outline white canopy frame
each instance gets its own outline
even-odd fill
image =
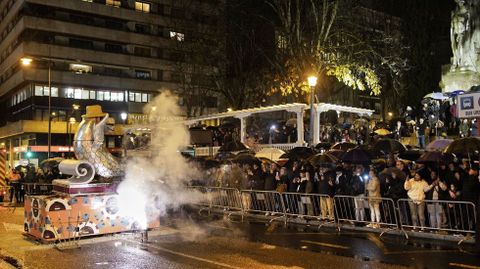
[[[306,104],[300,103],[292,103],[290,104],[286,104],[261,107],[232,111],[207,115],[189,119],[185,120],[185,124],[189,126],[193,125],[202,121],[209,120],[231,117],[240,119],[240,138],[242,143],[246,143],[246,118],[254,114],[272,112],[280,111],[284,111],[296,113],[297,127],[297,140],[296,144],[301,145],[305,145],[304,136],[304,130],[303,117],[305,109],[308,107]]]
[[[339,105],[327,103],[314,103],[315,117],[314,126],[313,135],[314,133],[313,142],[314,146],[320,142],[320,113],[325,112],[332,110],[337,111],[337,113],[342,112],[346,112],[356,114],[360,116],[370,116],[376,111],[369,109],[362,108],[347,106]]]

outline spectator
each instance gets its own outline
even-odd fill
[[[427,125],[423,118],[420,118],[419,121],[417,128],[417,134],[418,142],[418,146],[423,149],[424,147],[425,149],[425,135],[427,127]]]
[[[321,195],[320,200],[320,210],[322,219],[326,219],[333,220],[334,218],[333,200],[332,198],[334,194],[334,183],[332,179],[327,175],[326,171],[322,168],[318,175],[318,193]]]
[[[447,199],[446,198],[447,187],[446,183],[441,181],[435,171],[431,171],[431,177],[432,181],[425,189],[426,195],[426,199],[434,201]],[[432,202],[427,203],[427,210],[429,215],[430,221],[430,227],[440,229],[442,223],[443,209],[441,203]]]
[[[354,199],[355,215],[355,219],[358,221],[365,221],[365,188],[364,177],[363,173],[364,173],[363,167],[358,167],[356,170],[355,175],[353,175],[352,180],[351,186],[352,190],[352,195],[356,197]]]
[[[367,225],[367,227],[379,228],[379,223],[381,222],[380,209],[381,198],[380,187],[380,182],[378,178],[377,174],[374,170],[370,170],[369,175],[369,180],[367,184],[368,197],[368,201],[370,209],[371,220],[371,224]]]
[[[423,179],[419,173],[415,173],[414,179],[413,177],[405,181],[404,188],[408,191],[407,194],[410,199],[409,204],[414,230],[419,225],[418,221],[420,220],[420,225],[422,232],[425,226],[425,205],[424,201],[425,197],[425,191],[428,187],[428,183]]]

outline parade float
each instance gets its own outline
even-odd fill
[[[24,230],[27,235],[44,242],[54,242],[78,237],[144,230],[159,227],[160,223],[158,210],[155,206],[156,200],[152,197],[146,201],[143,210],[126,208],[138,202],[136,197],[123,197],[116,191],[124,176],[124,170],[118,160],[104,147],[104,133],[112,127],[108,114],[103,112],[99,105],[87,106],[86,114],[82,116],[82,120],[74,137],[73,148],[76,158],[63,160],[59,164],[59,169],[62,174],[72,176],[67,179],[58,179],[53,181],[53,193],[49,195],[26,195],[24,202],[25,217]]]

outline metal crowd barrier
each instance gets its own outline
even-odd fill
[[[397,202],[401,218],[400,219],[401,229],[408,228],[415,230],[441,231],[448,232],[460,235],[469,233],[474,235],[476,224],[476,215],[475,206],[472,202],[462,201],[432,200],[414,201],[407,199],[399,199]]]
[[[327,195],[316,194],[296,193],[292,193],[284,192],[286,193],[281,193],[281,195],[285,209],[285,215],[289,217],[294,217],[308,219],[315,219],[319,221],[321,226],[325,223],[329,222],[334,223],[335,221],[334,207],[334,203],[333,198]]]
[[[363,195],[356,196],[336,195],[332,198],[326,195],[298,193],[281,193],[274,191],[248,190],[240,190],[228,188],[191,187],[205,196],[196,204],[208,210],[219,209],[229,212],[241,212],[243,221],[244,215],[249,214],[256,215],[263,214],[272,216],[271,221],[282,218],[285,224],[292,218],[314,219],[320,221],[320,226],[328,222],[335,222],[339,230],[344,223],[365,225],[369,227],[382,229],[381,235],[391,230],[401,230],[408,239],[406,231],[411,228],[414,232],[418,228],[423,230],[440,231],[451,234],[475,234],[476,216],[475,206],[472,202],[456,201],[425,200],[421,204],[408,199],[400,199],[396,202],[389,198],[370,198]]]
[[[280,193],[275,191],[246,190],[241,190],[241,194],[243,209],[243,213],[260,213],[273,216],[273,218],[269,221],[271,222],[276,219],[283,218],[286,225],[287,218],[286,218],[284,202]]]
[[[53,184],[41,183],[23,183],[22,185],[23,191],[24,189],[25,194],[32,195],[42,195],[51,194],[53,190]]]
[[[336,195],[334,198],[334,206],[336,214],[336,219],[340,230],[341,222],[367,224],[367,227],[378,228],[382,228],[386,229],[381,233],[381,235],[389,230],[394,230],[398,228],[397,210],[394,201],[389,198],[372,198],[362,195],[356,196]]]

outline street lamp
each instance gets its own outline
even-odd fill
[[[122,112],[120,115],[121,119],[122,119],[124,124],[126,123],[126,121],[128,114],[126,112]]]
[[[51,121],[52,117],[51,106],[51,63],[49,59],[48,61],[48,87],[49,91],[48,98],[48,136],[47,138],[48,142],[48,146],[47,159],[50,158],[51,152]],[[21,64],[24,66],[30,66],[33,61],[33,58],[28,57],[24,57],[20,59]]]
[[[310,76],[306,79],[308,80],[308,84],[310,88],[310,134],[310,145],[313,145],[314,135],[314,113],[315,115],[314,108],[314,95],[315,87],[317,83],[317,77],[315,76]]]

